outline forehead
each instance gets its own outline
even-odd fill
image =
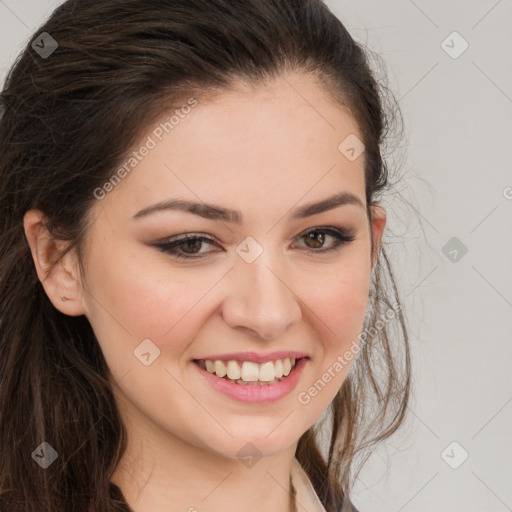
[[[301,200],[308,202],[345,191],[357,194],[364,203],[364,154],[352,162],[340,150],[340,144],[348,137],[362,138],[356,122],[345,107],[337,102],[313,78],[303,75],[284,75],[264,84],[252,85],[239,83],[233,90],[185,99],[182,104],[195,106],[166,112],[144,133],[133,149],[138,155],[131,158],[133,167],[127,159],[123,180],[98,203],[101,209],[112,209],[112,214],[136,212],[152,203],[176,197],[205,201],[244,211],[251,206],[284,210]],[[141,158],[142,147],[150,147]]]

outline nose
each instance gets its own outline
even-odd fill
[[[250,264],[242,260],[237,261],[233,270],[228,275],[229,283],[227,283],[228,295],[222,308],[224,321],[232,328],[253,336],[267,340],[276,339],[283,335],[290,327],[298,322],[302,316],[301,309],[298,298],[293,291],[293,283],[289,283],[288,273],[280,269],[276,271],[274,266],[270,267],[269,260],[262,256]]]

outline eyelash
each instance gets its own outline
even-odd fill
[[[296,238],[304,238],[312,233],[325,233],[334,238],[336,242],[333,246],[327,249],[320,249],[316,250],[312,249],[305,249],[305,252],[309,254],[315,254],[319,253],[324,254],[328,252],[340,249],[347,244],[355,240],[355,237],[348,234],[344,231],[335,228],[325,227],[319,227],[307,231]],[[208,237],[200,236],[196,234],[190,234],[175,240],[153,244],[164,252],[181,259],[200,259],[205,256],[197,256],[181,254],[177,250],[180,244],[185,242],[198,240],[207,242],[212,245],[216,242]]]

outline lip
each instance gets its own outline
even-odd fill
[[[270,361],[274,361],[278,359],[291,358],[299,359],[309,357],[305,353],[290,351],[276,351],[265,354],[261,354],[254,352],[244,352],[213,355],[193,358],[196,360],[209,360],[213,361],[217,360],[226,361],[232,360],[241,361],[251,361],[260,364]]]
[[[241,402],[257,404],[276,402],[292,392],[297,385],[304,367],[309,359],[307,356],[298,358],[294,367],[288,376],[283,377],[281,381],[274,384],[262,385],[245,385],[233,383],[223,378],[218,377],[199,366],[197,362],[193,361],[193,366],[212,388],[230,398]],[[243,354],[230,354],[230,356],[236,355],[238,357]],[[266,358],[263,362],[268,361],[267,354]],[[278,353],[273,353],[272,358]],[[226,355],[221,356],[226,358]],[[280,357],[275,358],[280,360]],[[289,352],[284,354],[290,354]]]

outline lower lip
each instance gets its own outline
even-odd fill
[[[282,380],[274,384],[260,385],[246,385],[233,383],[225,379],[210,373],[193,361],[193,365],[214,389],[233,399],[243,402],[250,403],[265,403],[274,402],[289,394],[297,385],[299,379],[307,360],[306,356],[298,360],[288,376],[282,378]]]

